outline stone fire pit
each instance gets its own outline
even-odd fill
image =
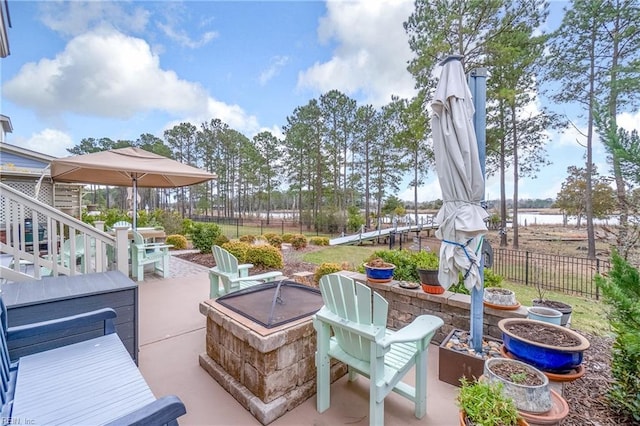
[[[200,303],[200,312],[207,317],[206,352],[199,356],[200,365],[226,390],[259,421],[265,425],[276,419],[314,395],[316,391],[316,370],[314,358],[316,349],[316,334],[312,324],[311,315],[273,328],[267,328],[227,308],[214,300],[210,300]],[[340,363],[333,363],[331,370],[331,382],[346,374],[346,366]]]

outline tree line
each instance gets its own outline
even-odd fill
[[[430,103],[437,81],[436,72],[439,62],[450,54],[462,54],[465,72],[482,67],[488,69],[486,173],[500,175],[500,224],[506,228],[508,199],[518,200],[519,178],[534,177],[541,168],[551,165],[546,153],[551,131],[577,125],[561,113],[568,104],[579,109],[586,123],[583,203],[589,241],[588,255],[595,258],[594,215],[594,188],[593,146],[595,135],[618,134],[617,118],[620,113],[637,107],[640,79],[640,6],[637,0],[575,0],[567,4],[560,27],[552,32],[544,31],[550,5],[544,0],[488,0],[476,2],[464,0],[415,0],[415,9],[404,24],[413,56],[407,67],[416,80],[417,95],[409,100],[393,96],[388,104],[378,108],[361,104],[339,90],[331,90],[293,110],[282,129],[282,138],[266,130],[250,138],[216,118],[200,124],[182,123],[164,132],[163,140],[147,133],[134,142],[87,138],[68,152],[76,154],[125,145],[138,146],[217,174],[216,181],[178,190],[173,193],[182,214],[200,213],[230,217],[266,211],[267,221],[276,203],[296,212],[302,222],[321,231],[339,229],[346,223],[348,208],[364,209],[365,226],[372,227],[386,201],[397,194],[404,179],[409,176],[409,187],[414,188],[412,216],[418,221],[418,189],[433,166],[430,121]],[[617,208],[623,230],[633,227],[627,195],[637,182],[628,179],[629,159],[618,146],[609,148]],[[150,205],[161,205],[168,200],[166,191],[148,195]],[[518,248],[517,203],[513,207],[513,247]],[[629,232],[624,231],[618,236],[622,244],[628,244]],[[598,127],[596,120],[599,109],[607,117]],[[511,198],[506,193],[506,182],[514,183]],[[541,94],[551,101],[548,106],[538,104]],[[506,234],[500,245],[507,245]]]

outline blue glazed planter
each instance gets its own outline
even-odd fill
[[[393,277],[393,272],[395,268],[395,264],[389,267],[371,267],[366,264],[364,264],[366,275],[369,282],[376,283],[386,283],[391,281]]]
[[[554,324],[528,319],[509,318],[499,321],[498,325],[502,333],[502,338],[505,349],[516,359],[527,363],[541,370],[554,373],[566,373],[579,366],[583,359],[583,353],[590,345],[587,339],[572,330]],[[530,329],[537,327],[549,328],[556,334],[562,333],[576,341],[575,345],[567,347],[555,346],[533,341],[516,335],[508,329],[509,324],[522,323]]]

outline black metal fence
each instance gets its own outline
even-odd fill
[[[320,233],[311,226],[295,220],[272,219],[268,221],[266,219],[250,218],[232,218],[204,216],[191,216],[191,219],[198,222],[208,222],[215,223],[221,227],[223,234],[230,238],[239,238],[240,236],[249,234],[256,235],[272,232],[280,234],[289,233],[300,233],[308,236],[313,235],[329,235]]]
[[[547,290],[552,290],[572,294],[576,294],[599,299],[600,295],[594,280],[595,274],[607,274],[611,267],[611,263],[607,260],[580,258],[500,248],[493,248],[494,256],[492,270],[510,281],[517,282]]]

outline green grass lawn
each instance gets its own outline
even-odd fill
[[[316,251],[304,254],[302,258],[303,261],[320,265],[321,264],[327,262],[342,264],[345,262],[349,264],[351,269],[355,270],[359,266],[374,252],[381,249],[380,247],[372,246],[350,246],[343,245],[339,246],[326,247]]]
[[[606,314],[606,305],[601,301],[549,291],[545,291],[545,297],[551,299],[558,300],[571,305],[573,309],[571,320],[571,327],[591,334],[602,335],[610,333],[609,324]],[[372,246],[332,246],[302,255],[302,261],[320,265],[325,262],[331,262],[341,264],[347,261],[354,271],[375,251],[384,248]],[[516,294],[517,300],[524,306],[532,306],[532,300],[538,298],[538,293],[535,287],[505,282],[501,286],[513,290]]]

